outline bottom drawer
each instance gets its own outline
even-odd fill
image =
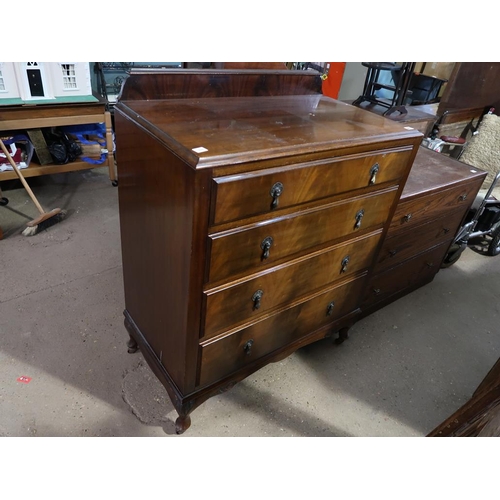
[[[367,309],[372,307],[379,302],[385,301],[397,293],[416,285],[420,282],[424,283],[430,279],[437,273],[444,257],[450,245],[450,239],[446,242],[433,248],[398,266],[392,268],[371,278],[364,297],[362,305],[362,310]]]
[[[287,345],[344,316],[359,307],[360,298],[366,275],[347,281],[314,296],[307,301],[269,317],[250,326],[221,338],[212,339],[201,345],[201,363],[199,379],[199,384],[204,385],[215,382],[266,355]]]

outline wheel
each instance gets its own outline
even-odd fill
[[[0,199],[0,205],[2,206],[6,206],[9,202],[8,198],[2,197]]]
[[[441,268],[447,268],[451,266],[456,263],[467,246],[467,243],[454,243],[451,247],[441,265]]]
[[[117,180],[113,180],[112,183],[113,186],[116,187],[118,186],[118,182]]]
[[[491,256],[495,256],[499,254],[500,254],[500,226],[492,232],[492,239],[488,247],[487,253]]]

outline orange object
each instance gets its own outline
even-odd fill
[[[322,91],[323,95],[337,99],[342,82],[346,63],[344,62],[330,62],[329,65],[330,65],[327,77],[322,84]]]

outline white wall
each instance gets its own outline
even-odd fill
[[[346,62],[343,78],[338,97],[339,100],[348,101],[357,99],[362,93],[366,75],[367,69],[366,67],[362,66],[361,62]]]

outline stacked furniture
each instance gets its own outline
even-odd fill
[[[338,332],[340,341],[347,337],[347,330],[361,314],[361,301],[422,138],[420,132],[321,94],[321,78],[316,72],[286,71],[177,70],[163,71],[134,71],[125,83],[115,110],[117,164],[120,176],[119,199],[125,297],[125,324],[130,335],[130,352],[140,348],[150,367],[165,387],[179,415],[176,425],[179,434],[190,426],[190,413],[208,398],[228,388],[270,362],[277,361],[305,345]]]

